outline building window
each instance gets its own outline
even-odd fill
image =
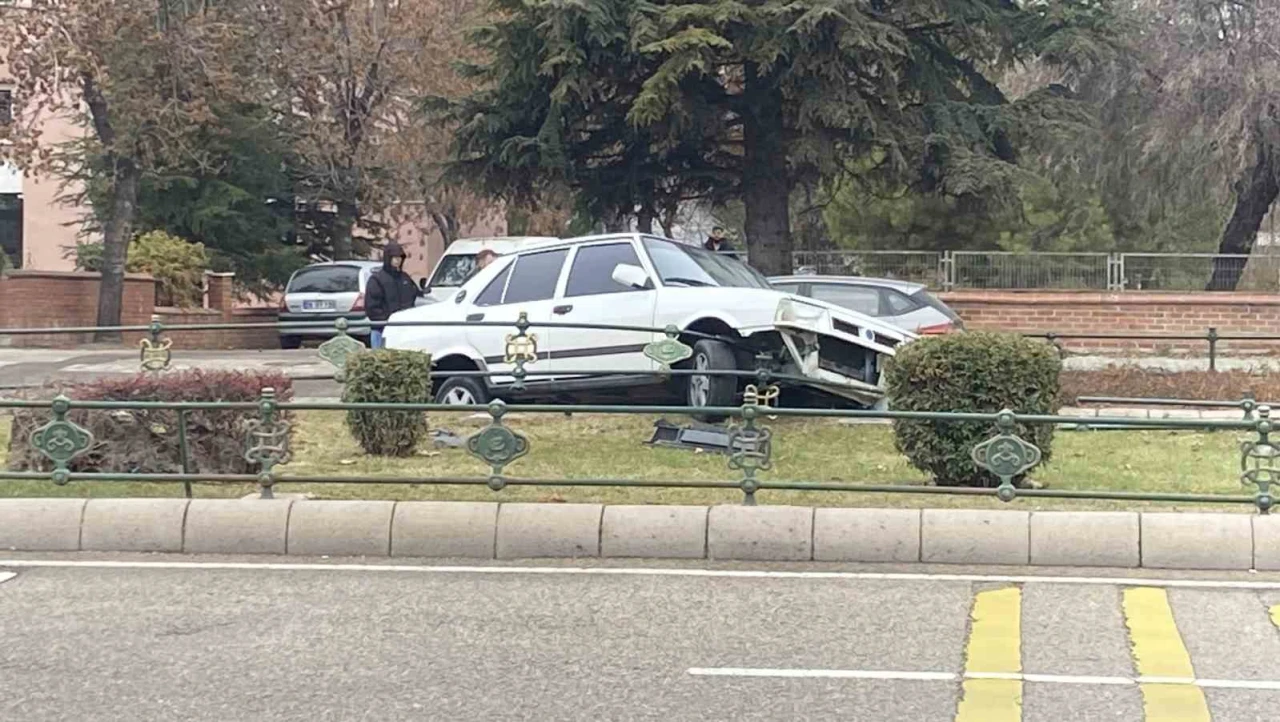
[[[0,253],[5,253],[14,267],[21,268],[23,264],[23,236],[22,232],[23,210],[23,204],[22,197],[17,194],[0,194]]]
[[[13,106],[12,91],[7,89],[0,89],[0,125],[7,125],[12,123],[13,119]]]

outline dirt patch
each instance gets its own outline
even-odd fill
[[[1103,370],[1089,371],[1064,371],[1061,375],[1062,405],[1074,405],[1079,396],[1107,396],[1111,397],[1238,401],[1250,395],[1261,403],[1280,402],[1280,374],[1261,372],[1233,371],[1182,371],[1176,372],[1126,367],[1117,367]]]

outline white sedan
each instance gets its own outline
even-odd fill
[[[499,258],[467,280],[450,299],[393,314],[390,322],[456,323],[448,326],[388,326],[384,334],[388,348],[420,350],[432,354],[438,403],[482,404],[495,397],[545,396],[675,385],[691,407],[723,407],[738,404],[740,390],[753,379],[694,374],[664,379],[660,365],[645,348],[666,338],[660,330],[673,325],[693,352],[673,367],[698,370],[754,371],[763,364],[776,373],[797,377],[789,381],[871,407],[882,400],[881,367],[897,346],[916,337],[912,333],[839,306],[778,291],[763,276],[738,260],[666,239],[639,233],[541,241]],[[507,342],[522,313],[532,325],[528,333],[536,338],[536,359],[524,365],[529,374],[520,393],[512,388],[515,364],[508,359]],[[549,324],[625,325],[629,330],[543,326]],[[488,379],[455,375],[460,370],[492,373]]]

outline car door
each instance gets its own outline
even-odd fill
[[[502,323],[501,327],[468,325],[467,337],[471,345],[482,355],[489,370],[498,374],[489,380],[495,384],[510,383],[514,379],[509,374],[516,366],[505,359],[507,336],[517,334],[516,324],[521,313],[525,313],[531,325],[527,333],[536,339],[537,360],[525,363],[525,371],[549,373],[551,352],[555,330],[542,325],[553,320],[552,309],[556,302],[555,295],[569,250],[562,248],[518,255],[476,298],[464,319],[469,323]],[[539,375],[529,380],[542,380],[549,377]]]
[[[620,263],[644,268],[632,240],[621,239],[575,246],[563,288],[553,309],[557,322],[614,325],[652,328],[657,292],[653,287],[638,289],[618,283],[611,276]],[[555,352],[550,364],[557,377],[599,370],[645,372],[656,371],[656,363],[644,355],[644,347],[653,340],[655,334],[650,331],[572,328],[557,328]]]

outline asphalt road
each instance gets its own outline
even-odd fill
[[[1147,582],[973,580],[921,575],[901,578],[721,577],[699,572],[625,574],[513,570],[502,572],[352,569],[19,567],[0,561],[16,577],[0,583],[0,720],[583,720],[864,720],[868,722],[1165,720],[1233,722],[1276,719],[1280,693],[1280,639],[1269,610],[1280,601],[1280,582],[1273,589],[1167,588]],[[1176,677],[1183,659],[1191,678],[1153,683],[1154,676]]]

